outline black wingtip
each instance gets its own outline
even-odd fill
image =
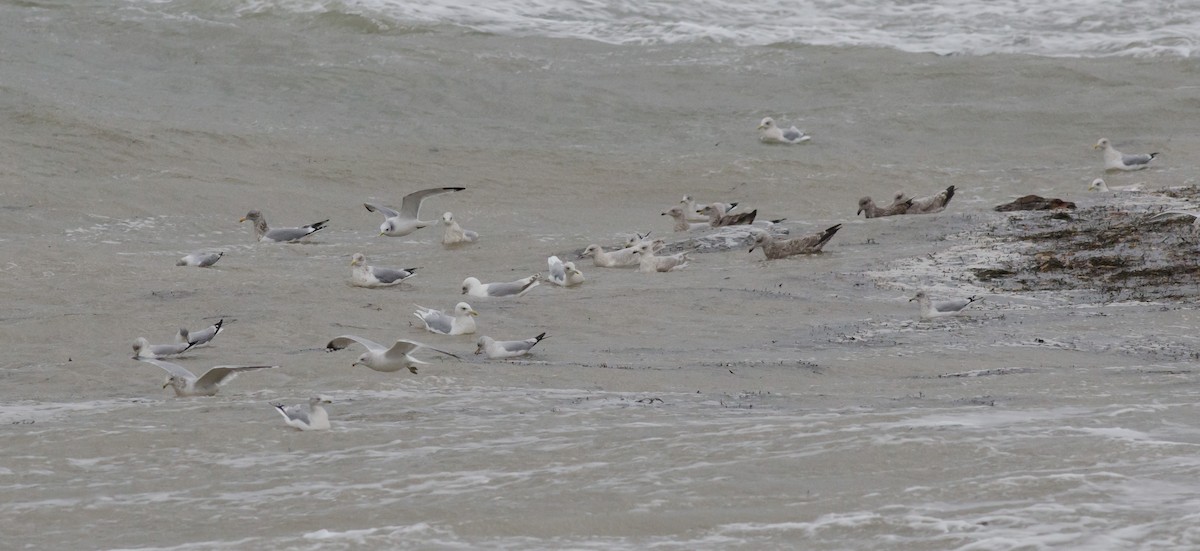
[[[313,230],[314,232],[325,228],[325,227],[330,220],[326,219],[327,220],[320,221],[309,225]]]
[[[464,187],[444,187],[443,190],[451,191],[455,192],[457,191],[461,191],[467,189]]]
[[[542,332],[542,333],[534,337],[537,342],[539,342],[544,339],[547,338],[545,332]]]
[[[971,296],[966,300],[968,300],[968,304],[970,304],[974,302],[983,300],[983,298],[978,296]]]
[[[214,324],[218,331],[223,327],[223,318]]]
[[[1157,157],[1160,153],[1158,152],[1153,152],[1149,154],[1150,158],[1153,159]]]
[[[772,220],[770,221],[774,224],[779,224],[787,220],[786,218],[783,218],[779,219]]]

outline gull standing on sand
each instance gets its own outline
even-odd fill
[[[451,212],[444,212],[441,219],[444,229],[442,240],[443,245],[451,245],[476,242],[478,238],[477,232],[465,230],[459,225]]]
[[[643,244],[636,248],[634,252],[639,262],[639,271],[644,273],[667,272],[687,267],[689,260],[686,251],[668,256],[656,256],[655,252],[663,247],[665,243],[659,239],[654,242]]]
[[[419,221],[419,211],[422,201],[429,197],[442,194],[464,190],[464,187],[442,187],[421,190],[409,194],[403,197],[401,206],[399,211],[383,206],[368,203],[364,203],[364,207],[371,212],[378,212],[384,216],[384,221],[380,227],[380,236],[402,237],[431,224],[435,221]]]
[[[394,286],[415,275],[416,267],[404,269],[398,269],[368,266],[366,257],[361,253],[354,253],[351,263],[352,269],[352,275],[351,282],[354,286],[370,288],[374,288]]]
[[[192,347],[196,347],[204,345],[211,341],[216,336],[223,331],[223,319],[220,319],[217,323],[198,331],[193,332],[181,327],[176,337],[176,344],[186,343]]]
[[[269,369],[279,367],[274,365],[240,366],[219,365],[211,368],[198,378],[191,372],[180,365],[155,359],[135,356],[134,359],[157,366],[170,373],[162,388],[169,386],[173,387],[177,397],[202,396],[213,396],[217,393],[221,385],[230,381],[240,372],[259,369]]]
[[[296,228],[281,228],[273,229],[269,227],[263,214],[258,209],[250,211],[240,219],[239,223],[249,220],[253,222],[254,228],[260,242],[295,242],[325,228],[330,219]]]
[[[135,359],[156,358],[160,358],[180,354],[193,346],[187,342],[178,342],[170,344],[150,344],[146,338],[142,337],[138,337],[132,346]]]
[[[856,215],[865,213],[867,219],[905,214],[910,204],[908,200],[901,202],[894,201],[893,204],[885,208],[881,208],[876,205],[872,198],[868,196],[864,196],[858,202],[858,210]],[[902,199],[902,193],[898,193],[896,199]]]
[[[820,253],[823,247],[841,229],[841,224],[837,224],[822,231],[808,235],[791,238],[781,238],[773,236],[768,231],[760,230],[754,230],[754,243],[748,251],[752,253],[756,248],[761,248],[768,260],[779,259],[798,254],[813,254]]]
[[[802,130],[794,126],[794,125],[787,129],[780,129],[771,116],[763,118],[758,127],[760,140],[764,143],[781,144],[800,144],[808,141],[812,138]]]
[[[941,212],[951,200],[955,193],[955,186],[951,185],[944,190],[930,196],[918,198],[914,198],[907,201],[908,207],[904,214],[908,215],[917,214],[929,214]]]
[[[1129,171],[1142,169],[1147,167],[1149,162],[1158,156],[1158,152],[1146,154],[1124,154],[1112,147],[1110,141],[1106,138],[1102,138],[1092,147],[1095,149],[1103,149],[1105,168],[1106,171],[1114,171],[1118,170]]]
[[[634,254],[635,248],[627,247],[609,252],[605,252],[601,246],[595,244],[591,244],[577,257],[581,259],[589,256],[593,258],[593,264],[597,267],[632,267],[638,265],[638,260]]]
[[[286,406],[281,403],[270,403],[283,417],[286,424],[299,430],[306,431],[327,430],[331,427],[327,412],[321,405],[333,403],[330,399],[319,395],[310,398],[307,409],[301,404]]]
[[[216,263],[224,254],[224,252],[211,252],[197,251],[189,254],[183,257],[176,262],[176,266],[210,267]]]
[[[521,297],[539,284],[541,277],[541,273],[531,275],[531,276],[510,282],[503,282],[482,284],[476,277],[469,277],[464,280],[461,287],[461,294],[477,297],[499,297],[512,296]]]
[[[686,217],[683,208],[676,206],[660,214],[664,216],[671,216],[674,221],[673,231],[678,232],[684,232],[710,228],[713,226],[708,222],[689,222]],[[704,220],[709,220],[706,216]]]
[[[367,351],[359,356],[352,366],[362,365],[376,371],[389,373],[407,369],[415,375],[418,371],[417,365],[429,363],[415,359],[410,353],[422,347],[461,360],[459,356],[424,344],[402,339],[396,341],[392,347],[388,348],[367,339],[353,335],[344,335],[332,339],[326,346],[326,351],[331,352],[343,349],[355,342],[365,346]]]
[[[497,341],[487,336],[482,336],[478,339],[477,344],[476,355],[483,353],[490,359],[501,359],[521,356],[529,353],[532,348],[542,340],[546,338],[546,333],[544,332],[534,337],[525,340],[511,341]]]
[[[955,299],[933,303],[927,294],[923,289],[910,299],[909,302],[917,301],[920,308],[920,317],[925,320],[958,314],[971,304],[982,300],[982,297],[973,296],[963,299]]]
[[[565,287],[577,286],[585,281],[584,275],[575,266],[573,262],[564,263],[556,256],[550,256],[547,260],[548,266],[549,280],[554,284]]]
[[[418,311],[413,314],[424,323],[426,329],[433,333],[445,335],[458,335],[474,333],[476,329],[474,317],[479,315],[467,302],[459,302],[455,308],[453,317],[441,311],[417,305]]]

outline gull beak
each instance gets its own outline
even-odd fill
[[[761,124],[756,128],[759,130],[765,129],[766,127],[765,125]]]
[[[756,246],[752,246],[749,250],[748,252],[751,253],[755,250]]]
[[[351,266],[355,266],[356,265],[356,261],[354,260],[353,259],[350,263]]]
[[[1101,147],[1099,143],[1093,145],[1093,149],[1101,149]]]
[[[863,209],[860,208],[856,213],[856,216],[862,214],[863,210]]]
[[[482,353],[482,349],[481,347],[477,347],[476,351],[474,353],[475,355],[479,355]]]
[[[917,299],[914,297],[909,299],[909,302],[911,302]]]
[[[663,213],[660,213],[660,215],[666,215],[669,213],[665,212],[661,212]]]
[[[379,236],[385,236],[386,234],[385,232],[381,231],[379,234]]]
[[[473,309],[469,311],[469,315],[473,316],[474,317],[479,315],[479,313]]]
[[[162,387],[163,389],[167,388],[170,384],[170,382],[168,379],[167,383],[166,381]]]
[[[239,223],[241,223],[247,220],[247,218],[243,217],[239,219]]]

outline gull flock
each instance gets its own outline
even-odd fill
[[[842,228],[842,223],[806,235],[792,236],[781,225],[786,219],[757,220],[758,209],[747,209],[737,202],[698,204],[691,195],[661,213],[672,218],[672,232],[689,233],[742,227],[749,251],[762,250],[767,261],[821,253]],[[143,336],[133,342],[133,359],[162,368],[168,376],[162,388],[172,387],[177,397],[211,396],[242,372],[279,368],[275,365],[221,365],[208,368],[198,377],[183,366],[163,360],[202,347],[226,330],[224,320],[194,332],[181,327],[173,342],[155,345]],[[477,232],[463,229],[450,211],[436,220],[420,220],[422,201],[431,197],[464,191],[465,187],[438,187],[415,191],[402,197],[399,209],[364,202],[365,209],[383,216],[378,236],[401,237],[441,222],[443,245],[450,249],[475,243],[481,238]],[[591,258],[593,267],[613,269],[630,268],[645,273],[668,273],[688,268],[694,251],[660,254],[667,246],[666,240],[637,233],[621,246],[606,251],[600,244],[588,244],[574,260]],[[325,343],[325,351],[336,352],[356,345],[364,349],[352,364],[385,373],[406,371],[416,375],[421,365],[429,364],[413,355],[433,353],[460,360],[460,355],[419,342],[399,338],[389,347],[357,335],[339,335]],[[560,287],[581,287],[587,280],[575,263],[552,256],[547,258],[547,274],[536,273],[513,281],[484,283],[474,276],[464,278],[460,295],[476,298],[519,298],[534,290],[544,279]],[[898,191],[888,205],[879,207],[869,195],[859,199],[857,214],[869,219],[892,216],[932,214],[944,211],[956,195],[955,185],[928,195],[910,198]],[[416,304],[413,314],[430,334],[454,336],[477,333],[476,319],[481,314],[466,302],[458,302],[450,313]],[[350,285],[367,288],[394,287],[416,276],[420,267],[393,268],[370,265],[362,252],[352,255]],[[326,395],[315,395],[305,404],[289,406],[271,402],[287,425],[301,431],[326,430],[332,426],[323,405],[333,403]],[[255,208],[238,221],[251,221],[257,241],[265,243],[298,243],[327,227],[329,219],[297,227],[270,228],[263,213]],[[474,353],[494,360],[527,356],[547,335],[545,331],[531,338],[500,341],[483,334],[477,339]],[[924,289],[909,300],[918,303],[920,320],[957,315],[982,299],[975,296],[934,301]],[[1093,148],[1103,150],[1105,171],[1128,171],[1145,169],[1159,154],[1123,154],[1102,137]],[[791,145],[809,143],[813,137],[793,125],[784,130],[769,116],[757,126],[761,143]],[[178,260],[176,266],[211,268],[226,255],[224,251],[195,251]],[[1110,190],[1102,179],[1096,178],[1088,189],[1106,192]],[[1200,213],[1170,212],[1161,216],[1192,216],[1200,228]]]

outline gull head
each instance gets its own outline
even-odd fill
[[[1101,178],[1095,178],[1088,187],[1088,191],[1100,191],[1102,192],[1109,191],[1105,181]]]
[[[181,378],[174,375],[169,375],[165,380],[164,384],[161,388],[165,389],[170,386],[181,389],[186,386],[186,382]]]
[[[350,265],[353,266],[362,266],[366,264],[366,257],[361,253],[355,253],[352,257]]]
[[[466,294],[473,288],[482,284],[477,278],[473,277],[467,277],[463,282],[461,288],[461,294]]]
[[[262,219],[262,214],[259,210],[255,209],[250,211],[243,217],[239,221],[239,223],[249,220],[257,222],[257,221]]]
[[[395,231],[396,227],[394,222],[390,220],[385,220],[380,227],[380,236],[383,236]]]
[[[683,217],[684,215],[682,208],[677,206],[672,208],[665,212],[661,213],[661,215],[666,215],[670,216],[674,218]]]
[[[592,244],[583,250],[578,256],[579,260],[580,259],[590,256],[593,256],[601,250],[598,245]]]
[[[450,212],[445,212],[441,218],[443,224],[448,225],[452,224],[454,221],[454,215]]]
[[[771,128],[775,126],[775,121],[770,117],[764,117],[758,126],[758,130],[766,130]]]
[[[486,345],[486,340],[489,338],[485,336],[481,336],[477,341],[477,347],[474,353],[476,355],[482,354],[484,352]]]
[[[916,301],[921,302],[929,299],[925,291],[919,291],[908,301],[911,302]]]
[[[856,214],[856,216],[863,213],[864,210],[866,210],[873,205],[873,200],[869,197],[862,197],[858,202],[858,206],[859,208]]]
[[[356,361],[351,364],[352,367],[360,365],[370,367],[371,352],[364,352],[358,357]]]
[[[309,402],[310,408],[322,404],[332,404],[333,402],[329,397],[322,395],[317,395],[312,397],[311,397]]]
[[[753,238],[753,242],[751,247],[748,252],[752,252],[758,247],[762,245],[766,242],[770,235],[765,231],[758,230],[756,231],[752,231]]]
[[[1102,138],[1092,147],[1095,149],[1105,149],[1111,147],[1109,140],[1106,138]]]
[[[456,305],[455,310],[456,314],[460,315],[479,316],[478,312],[473,309],[468,303],[464,302],[460,302]]]

